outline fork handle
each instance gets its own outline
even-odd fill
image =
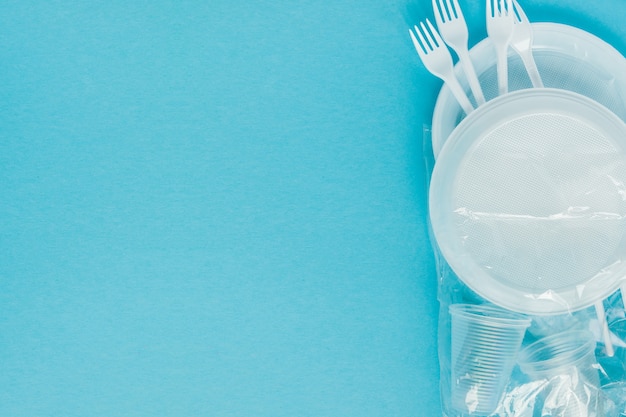
[[[613,357],[615,352],[614,351],[614,347],[611,339],[607,321],[606,316],[606,312],[603,305],[603,301],[601,300],[595,303],[596,313],[601,330],[605,346],[606,352],[607,357]]]
[[[507,54],[508,50],[508,44],[497,45],[497,74],[499,91],[499,95],[505,95],[508,91],[508,58]]]
[[[480,84],[477,75],[467,48],[464,48],[457,51],[459,56],[459,60],[462,66],[474,97],[478,106],[479,106],[485,103],[485,98]]]
[[[462,87],[456,78],[453,72],[451,72],[441,77],[453,94],[460,105],[463,109],[467,116],[475,109],[469,100]]]
[[[544,85],[538,70],[531,50],[519,54],[530,78],[534,88],[543,88]]]

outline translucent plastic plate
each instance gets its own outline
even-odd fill
[[[553,23],[534,23],[533,27],[534,33],[533,53],[545,86],[573,91],[591,98],[602,104],[626,121],[626,59],[610,45],[593,35],[574,27]],[[448,88],[444,86],[440,92],[435,106],[432,124],[432,140],[434,156],[437,157],[446,139],[464,116],[464,114]],[[494,49],[489,39],[485,39],[472,48],[470,53],[486,97],[488,100],[497,96],[496,56]],[[519,57],[509,49],[509,87],[510,91],[533,87]],[[470,89],[460,69],[457,65],[457,74],[464,88],[471,95]]]
[[[429,203],[431,221],[435,239],[444,257],[459,278],[478,294],[495,304],[514,311],[536,315],[560,314],[588,307],[612,294],[619,286],[626,273],[626,124],[608,109],[587,97],[564,90],[550,89],[525,89],[494,99],[470,114],[453,132],[439,154],[431,179]]]

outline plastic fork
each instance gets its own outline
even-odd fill
[[[514,12],[514,28],[510,44],[513,50],[520,56],[532,83],[533,87],[538,88],[544,87],[542,80],[537,68],[532,52],[532,45],[533,37],[532,28],[530,23],[522,8],[521,8],[516,0],[513,0]]]
[[[416,36],[411,29],[408,29],[414,45],[425,67],[434,75],[442,79],[449,88],[467,115],[475,110],[455,76],[454,71],[452,58],[449,51],[438,33],[429,20],[426,19],[427,28],[424,22],[420,22],[420,27],[414,25]]]
[[[457,0],[432,0],[436,23],[441,36],[444,40],[456,53],[462,66],[477,104],[479,106],[485,103],[485,99],[468,51],[468,28],[460,7]]]
[[[608,357],[613,357],[615,353],[613,344],[611,338],[611,336],[606,317],[606,312],[602,301],[599,301],[594,304],[598,321],[599,326],[602,333],[602,337],[605,345],[605,352]]]
[[[497,55],[497,66],[499,93],[501,95],[508,93],[508,65],[507,56],[508,48],[513,31],[514,25],[512,2],[511,0],[487,0],[487,29],[488,35],[494,45]]]

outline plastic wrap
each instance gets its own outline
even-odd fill
[[[430,231],[436,259],[440,308],[439,331],[439,347],[442,403],[445,417],[470,416],[529,417],[557,416],[564,417],[626,417],[626,326],[625,307],[619,287],[624,281],[621,242],[625,240],[624,223],[626,208],[624,196],[604,208],[589,209],[577,217],[575,211],[542,217],[523,212],[524,204],[513,214],[505,211],[484,213],[478,221],[492,217],[508,223],[513,216],[516,225],[527,229],[530,236],[542,231],[531,243],[523,242],[527,257],[542,259],[544,232],[569,227],[572,216],[576,233],[550,248],[586,245],[585,234],[593,231],[605,234],[603,238],[592,242],[602,248],[612,247],[611,254],[599,260],[605,263],[599,266],[581,252],[577,261],[569,251],[565,257],[582,265],[591,261],[593,272],[586,274],[580,285],[576,285],[571,306],[566,299],[553,299],[552,305],[564,307],[548,311],[538,308],[535,315],[531,311],[536,305],[519,300],[519,308],[506,308],[494,300],[488,300],[467,285],[468,279],[460,279],[441,252],[435,235]],[[624,184],[617,174],[625,165],[622,149],[605,150],[604,158],[595,158],[592,171],[583,171],[574,194],[583,196],[605,194],[623,196]],[[598,296],[585,299],[586,284],[604,280],[606,276],[611,276],[604,291],[607,295],[595,300]],[[583,167],[588,153],[579,146],[562,155]],[[540,293],[547,299],[559,293],[560,289],[557,284],[554,288],[542,288]],[[430,146],[431,130],[424,126],[424,144]],[[531,277],[540,279],[543,272],[540,265],[526,270],[539,272]],[[466,228],[461,242],[468,243],[473,239]],[[468,214],[459,206],[456,215],[459,220]],[[494,269],[488,261],[480,265],[490,273]],[[427,168],[431,171],[436,164],[434,159],[427,159]],[[612,183],[602,192],[599,184]],[[580,300],[586,300],[581,308]],[[505,234],[506,228],[498,231]],[[441,185],[431,183],[430,187]]]
[[[429,177],[429,217],[438,278],[440,382],[444,417],[617,417],[626,416],[626,141],[626,59],[609,44],[581,29],[556,23],[530,23],[516,1],[495,13],[487,13],[488,37],[469,50],[478,83],[466,65],[456,64],[453,79],[448,72],[437,71],[433,62],[447,54],[440,46],[424,42],[425,24],[415,28],[421,43],[410,33],[424,65],[446,82],[437,99],[431,126],[424,126],[425,153]],[[510,21],[514,44],[506,56],[497,57],[493,42],[501,35],[488,29],[514,6],[516,12]],[[446,22],[443,2],[433,3],[438,28],[450,48],[459,47],[463,23]],[[499,74],[501,57],[509,63],[506,78]],[[475,111],[467,106],[467,97],[477,105]],[[440,39],[431,25],[432,39]]]

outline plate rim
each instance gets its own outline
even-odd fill
[[[464,284],[478,295],[496,305],[519,313],[537,315],[550,315],[566,313],[586,308],[607,297],[618,289],[624,280],[626,265],[614,273],[615,277],[606,285],[606,279],[602,281],[602,291],[596,290],[590,293],[594,297],[575,297],[579,289],[570,287],[567,291],[552,291],[550,297],[542,298],[548,291],[544,291],[540,294],[532,294],[516,291],[489,276],[482,268],[468,268],[463,261],[467,257],[467,252],[460,254],[456,253],[456,245],[445,242],[451,242],[444,237],[449,234],[450,221],[441,220],[450,215],[449,210],[443,213],[446,205],[441,202],[446,200],[445,193],[450,193],[453,189],[447,186],[452,182],[443,179],[457,176],[448,174],[450,169],[456,171],[458,156],[454,149],[460,142],[470,150],[475,139],[464,133],[488,114],[493,115],[490,110],[495,107],[501,111],[505,108],[503,104],[512,105],[520,100],[536,99],[547,94],[555,97],[577,102],[599,111],[604,118],[615,124],[626,133],[626,125],[624,121],[601,104],[581,94],[567,90],[550,88],[517,90],[516,91],[492,100],[462,121],[452,133],[440,152],[440,159],[436,160],[431,179],[428,197],[429,220],[435,245],[448,265]],[[587,285],[592,285],[592,289],[596,287],[597,274],[587,279]],[[505,289],[515,294],[503,297],[504,301],[495,296],[502,293]],[[476,282],[486,277],[489,285],[477,286]],[[521,299],[525,299],[530,307],[520,308]],[[626,134],[625,133],[623,146],[626,150]],[[473,276],[478,270],[480,277]]]
[[[531,24],[536,39],[538,33],[549,38],[549,34],[558,32],[560,36],[570,36],[582,40],[595,50],[601,49],[603,53],[611,56],[624,67],[624,71],[609,71],[617,78],[622,77],[624,81],[623,86],[624,93],[626,93],[626,60],[622,54],[609,43],[589,32],[574,26],[553,22],[536,22]],[[437,96],[433,110],[431,125],[431,145],[434,157],[437,159],[447,139],[443,140],[438,130],[444,114],[444,108],[448,108],[448,103],[457,103],[446,84],[443,84]],[[485,54],[491,46],[491,42],[488,36],[472,47],[469,52],[474,62],[476,62],[476,55]],[[468,89],[461,65],[457,62],[455,66],[455,72],[462,85]],[[543,46],[538,46],[535,41],[533,45],[533,51],[548,51],[561,52],[554,46],[547,48]],[[509,50],[509,56],[515,55],[513,51]],[[488,64],[488,68],[494,65],[496,61]],[[585,61],[597,65],[597,62]],[[623,102],[626,106],[626,95]],[[478,76],[483,72],[477,71]],[[573,57],[572,53],[566,56]],[[615,68],[612,64],[611,69]]]

